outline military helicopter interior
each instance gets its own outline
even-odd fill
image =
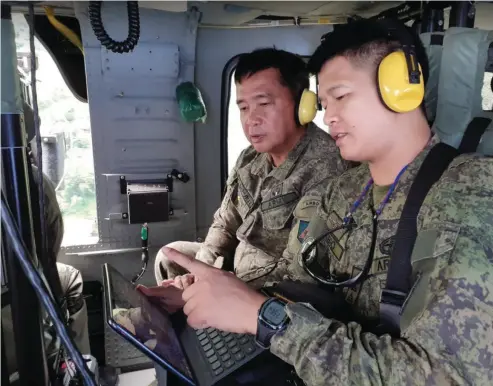
[[[220,204],[227,177],[240,151],[246,146],[237,110],[233,75],[238,55],[262,47],[274,46],[309,58],[324,36],[342,24],[361,18],[396,18],[413,27],[424,43],[431,67],[425,98],[428,120],[444,142],[458,147],[466,130],[480,128],[478,152],[493,156],[493,2],[462,2],[224,1],[142,1],[136,2],[2,1],[2,314],[8,308],[13,320],[12,336],[6,339],[2,322],[2,383],[14,385],[111,385],[103,382],[106,375],[116,383],[148,386],[154,379],[154,362],[116,335],[104,322],[101,265],[110,262],[128,279],[151,286],[154,282],[154,257],[161,246],[176,240],[202,241],[206,235],[214,212]],[[41,189],[33,198],[29,185],[31,169],[27,153],[27,138],[35,138],[37,163],[53,182],[64,219],[64,235],[57,261],[79,269],[84,281],[84,300],[87,306],[91,362],[84,359],[67,332],[55,262],[36,254],[36,240],[43,240],[44,220],[36,238],[32,214],[45,208]],[[41,324],[46,312],[51,316],[55,332],[64,347],[62,358],[70,358],[76,376],[70,373],[64,380],[49,367]],[[186,115],[180,104],[187,92],[198,95],[197,116]],[[14,373],[6,365],[13,355],[18,366]],[[321,110],[313,122],[325,130]],[[4,347],[9,338],[16,348],[11,353]],[[150,211],[145,205],[151,198],[156,205]],[[166,373],[157,384],[166,385]],[[316,90],[314,77],[310,87]]]

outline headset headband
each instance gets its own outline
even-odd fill
[[[421,75],[414,42],[414,37],[406,27],[399,21],[391,19],[382,19],[378,21],[382,26],[390,39],[398,41],[401,45],[406,59],[408,75],[410,84],[420,84],[420,75]]]

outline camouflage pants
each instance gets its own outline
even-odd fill
[[[170,263],[161,248],[156,256],[154,269],[156,281],[157,285],[158,285],[164,280],[168,278],[172,278],[178,275],[184,274],[187,272],[174,264],[170,264]],[[166,245],[166,247],[172,248],[186,255],[195,257],[199,250],[202,244],[198,242],[181,241],[177,241]]]
[[[238,246],[235,252],[235,274],[242,280],[246,282],[253,288],[258,289],[269,283],[280,281],[286,276],[289,260],[282,258],[276,259],[257,248],[242,242]],[[175,241],[165,246],[202,261],[219,269],[224,268],[224,258],[221,256],[213,256],[212,252],[207,248],[203,247],[203,243],[186,241]],[[157,285],[159,285],[163,280],[188,273],[183,268],[169,261],[161,248],[156,255],[154,270]]]
[[[57,268],[61,283],[62,291],[66,298],[67,302],[69,317],[69,322],[68,329],[77,347],[82,354],[90,354],[87,310],[85,302],[82,295],[83,283],[80,271],[68,265],[57,263]],[[5,307],[2,311],[2,326],[4,333],[5,344],[9,374],[15,373],[17,369],[15,345],[13,333],[13,327],[12,316],[10,307]],[[44,317],[44,335],[47,358],[49,358],[56,353],[61,344],[54,338],[54,329],[48,317]]]

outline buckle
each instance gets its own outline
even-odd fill
[[[404,303],[406,299],[408,294],[400,291],[396,291],[387,289],[384,288],[381,292],[380,297],[380,303],[383,303],[387,305],[396,306],[400,308],[401,308]]]
[[[395,291],[386,289],[382,289],[380,297],[380,325],[378,328],[384,332],[396,337],[400,336],[400,318],[402,307],[407,297],[407,294],[400,291]]]

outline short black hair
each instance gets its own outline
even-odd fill
[[[294,98],[298,98],[305,89],[309,88],[309,75],[306,62],[299,56],[290,52],[273,48],[261,48],[248,53],[240,55],[235,71],[234,79],[236,83],[240,84],[245,79],[261,71],[272,68],[277,69],[280,75],[280,80],[283,85],[289,88]]]
[[[406,39],[412,42],[415,48],[416,57],[422,69],[425,85],[429,75],[429,67],[427,55],[424,47],[420,38],[411,28],[396,20],[384,20],[360,19],[344,25],[337,26],[334,31],[326,35],[322,43],[316,50],[308,62],[308,69],[310,73],[318,74],[327,61],[337,56],[344,56],[353,63],[357,65],[372,64],[376,67],[385,56],[401,48]]]

